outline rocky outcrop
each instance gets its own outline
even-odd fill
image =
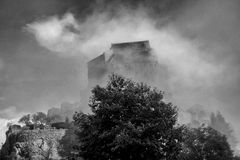
[[[7,135],[6,141],[2,147],[0,160],[10,160],[14,159],[21,160],[25,159],[34,160],[43,160],[47,159],[58,160],[63,158],[59,155],[59,151],[61,151],[62,147],[59,142],[63,137],[65,134],[66,130],[64,129],[57,129],[35,130],[26,130],[18,129],[20,130],[15,130],[11,132],[7,132],[6,137]]]

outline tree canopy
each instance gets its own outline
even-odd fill
[[[188,160],[232,160],[233,158],[232,150],[231,150],[229,145],[225,136],[216,130],[210,127],[201,127],[197,128],[185,128],[183,135],[184,138],[183,149],[180,155],[179,159]]]
[[[47,117],[45,113],[41,112],[37,112],[36,114],[33,114],[33,119],[32,119],[34,124],[43,125],[45,125],[47,122]]]
[[[113,74],[110,77],[108,84],[104,87],[96,86],[92,91],[93,94],[90,100],[90,106],[92,110],[92,114],[76,113],[74,117],[75,126],[78,126],[79,151],[79,155],[88,160],[107,160],[105,159],[117,160],[140,159],[138,160],[167,159],[172,160],[177,159],[177,156],[181,148],[181,127],[176,126],[177,116],[177,109],[170,103],[165,103],[163,100],[163,92],[145,85],[147,84],[133,82],[132,80],[126,79],[118,75]]]
[[[45,124],[50,123],[50,120],[45,113],[41,112],[37,112],[37,113],[31,115],[29,114],[25,115],[20,118],[18,122],[21,123],[25,124],[26,126],[33,125],[47,125]]]
[[[25,115],[24,116],[20,118],[18,122],[21,123],[26,124],[24,125],[28,125],[32,123],[31,120],[31,115],[29,114]]]

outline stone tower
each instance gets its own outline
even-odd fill
[[[89,86],[93,86],[97,84],[103,84],[106,80],[108,75],[112,73],[117,73],[133,79],[137,81],[147,82],[151,84],[156,80],[157,71],[158,72],[161,70],[158,63],[157,63],[156,59],[152,53],[152,50],[150,46],[149,41],[139,41],[135,42],[115,43],[112,44],[109,52],[106,52],[88,62],[88,76]]]

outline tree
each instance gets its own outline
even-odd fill
[[[184,138],[183,149],[179,159],[180,160],[228,160],[232,160],[233,159],[233,155],[229,145],[225,136],[221,134],[221,133],[210,127],[200,127],[198,128],[186,128],[184,132],[183,131]]]
[[[115,160],[127,160],[131,159],[146,160],[165,159],[172,160],[176,159],[181,148],[181,127],[176,127],[177,115],[177,109],[170,103],[165,103],[163,100],[163,92],[154,89],[142,83],[137,83],[117,75],[112,74],[106,88],[96,86],[92,91],[93,94],[90,100],[90,106],[92,110],[92,114],[76,113],[74,116],[74,120],[75,124],[78,128],[79,150],[79,155],[88,160],[104,160],[108,159]]]
[[[234,156],[233,160],[240,160],[240,157],[238,156]]]
[[[37,125],[45,125],[47,122],[47,117],[45,113],[41,112],[37,112],[36,114],[33,114],[33,119],[32,119],[34,124]]]
[[[20,123],[24,123],[26,126],[32,124],[31,119],[31,115],[29,114],[25,115],[24,116],[20,118],[18,122]]]

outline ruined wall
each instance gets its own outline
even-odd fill
[[[50,129],[46,130],[20,130],[9,133],[5,136],[7,136],[6,141],[2,147],[1,153],[1,157],[0,159],[6,159],[4,160],[13,159],[29,159],[33,160],[50,159],[57,160],[61,159],[59,152],[61,150],[61,146],[59,142],[65,134],[66,130],[64,129],[59,129],[57,130],[53,129]]]

